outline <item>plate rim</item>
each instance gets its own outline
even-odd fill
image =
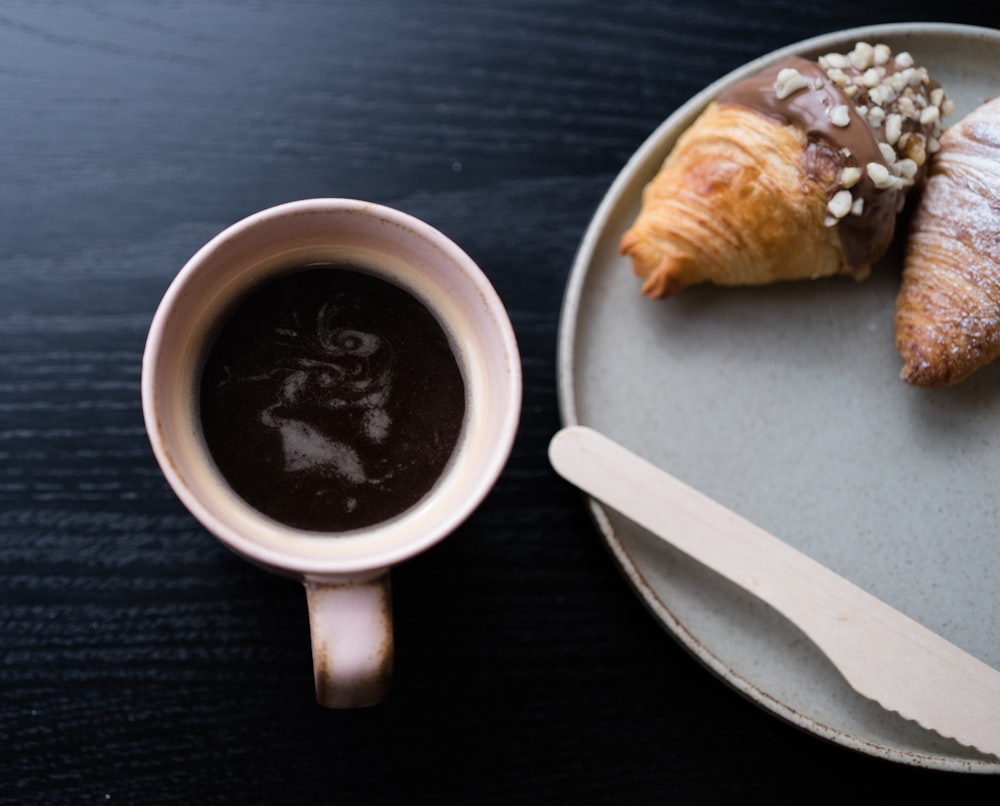
[[[684,120],[692,120],[722,88],[790,55],[833,49],[851,38],[870,41],[880,37],[898,38],[915,35],[967,38],[990,41],[1000,47],[1000,30],[961,23],[895,22],[849,28],[817,35],[777,48],[726,73],[685,101],[656,126],[622,166],[596,208],[574,255],[560,308],[556,362],[558,409],[562,426],[579,425],[573,370],[581,295],[599,241],[610,218],[641,166],[664,147],[664,142],[681,131]],[[867,755],[910,766],[946,771],[1000,774],[1000,761],[970,759],[931,753],[915,753],[850,734],[802,714],[751,683],[709,651],[656,594],[643,577],[611,523],[605,506],[589,496],[586,500],[588,513],[621,571],[639,599],[682,648],[736,692],[779,719],[827,741]]]

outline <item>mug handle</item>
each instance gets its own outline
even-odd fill
[[[317,703],[325,707],[338,709],[368,707],[381,702],[388,693],[393,657],[393,639],[389,572],[385,570],[373,578],[334,581],[308,578],[304,582],[307,595]]]

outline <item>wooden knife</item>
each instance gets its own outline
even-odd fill
[[[854,689],[889,710],[963,744],[1000,758],[1000,673],[806,555],[592,429],[572,425],[557,432],[549,447],[550,462],[559,474],[577,487],[763,600],[800,628],[825,654]]]

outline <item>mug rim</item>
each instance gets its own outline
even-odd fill
[[[245,558],[276,571],[309,578],[336,578],[378,573],[426,549],[457,529],[476,509],[495,484],[509,458],[520,422],[523,376],[515,334],[504,304],[480,267],[448,236],[411,214],[373,202],[333,197],[296,200],[259,210],[225,227],[197,250],[172,279],[152,318],[143,353],[140,388],[144,421],[153,452],[170,487],[193,516],[218,539]],[[488,451],[476,451],[476,479],[463,482],[463,498],[427,522],[432,528],[405,537],[405,530],[419,527],[422,502],[396,517],[364,529],[334,535],[292,528],[260,513],[244,503],[243,512],[262,532],[280,539],[264,540],[243,534],[231,518],[220,515],[218,501],[214,508],[191,484],[175,459],[160,417],[164,396],[157,387],[167,330],[190,283],[225,246],[236,243],[259,228],[289,216],[312,215],[360,215],[367,223],[375,219],[419,238],[444,255],[481,298],[494,328],[493,338],[505,354],[501,388],[503,395],[503,409],[489,413],[493,426]],[[449,466],[443,476],[450,478],[456,474]],[[211,464],[207,448],[200,453]]]

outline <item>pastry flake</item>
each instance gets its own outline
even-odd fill
[[[894,55],[887,46],[859,43],[849,54],[828,54],[815,61],[791,56],[724,90],[680,137],[657,174],[644,190],[639,216],[621,239],[620,251],[629,258],[647,296],[664,297],[700,282],[722,285],[757,285],[778,281],[842,275],[863,279],[892,242],[897,217],[911,189],[923,181],[927,159],[937,146],[942,120],[952,106],[938,84],[904,52]]]
[[[903,360],[901,377],[912,385],[930,387],[948,386],[960,382],[1000,356],[1000,99],[990,100],[945,131],[914,214],[905,253],[902,283],[896,300],[894,322],[897,348]]]

